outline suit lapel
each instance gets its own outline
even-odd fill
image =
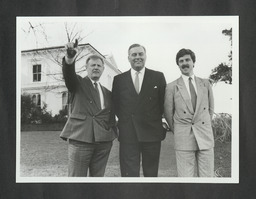
[[[200,104],[201,104],[201,103],[203,96],[203,91],[204,83],[199,78],[195,77],[195,81],[197,89],[197,96],[196,111],[195,111],[196,113],[198,109]]]
[[[151,83],[151,75],[148,69],[146,68],[145,67],[145,72],[143,80],[141,87],[140,93],[138,94],[135,89],[133,81],[131,75],[131,70],[127,71],[125,75],[126,76],[125,78],[125,82],[126,80],[125,84],[129,90],[129,91],[131,94],[132,95],[141,98],[139,99],[143,99],[143,95],[144,96],[151,90],[147,89],[150,87]]]
[[[150,79],[150,73],[148,69],[146,68],[145,67],[145,72],[141,88],[139,95],[141,98],[146,95],[147,92],[151,90],[146,88],[150,88],[150,83],[151,85],[150,81],[151,77]]]
[[[190,100],[189,94],[185,85],[184,81],[182,77],[180,77],[177,81],[177,86],[179,90],[184,101],[191,113],[195,113],[194,112],[192,105],[191,98]]]
[[[127,71],[125,75],[126,75],[126,79],[125,77],[126,80],[125,85],[126,83],[127,87],[132,95],[134,95],[138,96],[138,95],[135,89],[133,81],[131,75],[131,69],[128,71]]]

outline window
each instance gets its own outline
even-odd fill
[[[41,65],[39,64],[35,65],[33,65],[33,82],[40,82],[41,80]]]
[[[39,94],[35,94],[32,96],[32,100],[35,105],[40,108],[41,106],[41,95]]]
[[[63,110],[67,109],[68,105],[68,92],[64,92],[62,95],[62,108]]]

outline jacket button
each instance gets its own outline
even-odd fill
[[[194,123],[191,124],[194,125]]]
[[[90,101],[90,105],[91,104],[94,102]]]
[[[206,109],[205,107],[204,110]]]
[[[201,123],[204,124],[204,122]]]
[[[185,110],[184,113],[185,114],[186,114]]]

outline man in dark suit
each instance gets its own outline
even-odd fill
[[[115,76],[113,84],[112,95],[114,111],[118,119],[119,136],[120,146],[120,157],[121,177],[140,177],[140,161],[142,157],[142,163],[143,173],[145,177],[157,177],[161,145],[161,141],[165,138],[165,131],[162,125],[163,106],[166,83],[163,73],[155,71],[145,68],[146,55],[146,51],[144,47],[138,44],[132,44],[128,51],[128,59],[131,65],[131,69],[130,70],[119,75]]]
[[[174,134],[177,168],[179,177],[193,177],[197,176],[202,177],[214,177],[214,140],[211,122],[214,110],[214,102],[212,89],[209,80],[200,78],[195,76],[193,70],[196,58],[194,52],[189,49],[182,49],[177,53],[176,62],[182,74],[181,77],[167,85],[166,90],[164,108],[165,116],[170,128]]]
[[[67,122],[60,136],[63,140],[68,140],[68,176],[85,177],[87,176],[87,172],[89,169],[89,175],[93,177],[100,177],[104,176],[106,166],[112,145],[112,141],[117,137],[113,130],[114,116],[111,116],[111,92],[104,87],[98,82],[104,70],[104,62],[101,56],[96,55],[92,55],[87,58],[86,63],[87,76],[83,78],[75,73],[75,60],[77,53],[77,43],[68,43],[66,46],[67,52],[63,60],[63,74],[66,86],[71,94],[71,113]]]

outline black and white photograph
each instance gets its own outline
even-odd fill
[[[239,183],[239,16],[170,16],[76,17],[20,17],[16,19],[16,183],[25,183],[166,183]]]

